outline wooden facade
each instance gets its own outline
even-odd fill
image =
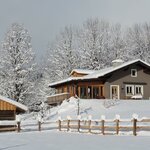
[[[27,107],[13,100],[0,96],[0,120],[15,120],[16,118],[16,114],[21,113],[27,111]]]
[[[71,97],[76,95],[81,98],[88,99],[99,99],[104,98],[104,84],[101,82],[93,81],[91,82],[83,82],[71,83],[64,85],[63,85],[56,87],[56,94],[65,93],[69,93]]]
[[[0,120],[15,120],[16,112],[16,106],[13,105],[9,103],[2,100],[0,100]]]

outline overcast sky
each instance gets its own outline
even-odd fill
[[[29,31],[32,37],[32,44],[39,57],[46,51],[48,43],[54,39],[57,33],[66,25],[80,25],[88,18],[92,17],[94,18],[105,19],[114,23],[118,22],[125,26],[130,25],[134,23],[150,22],[150,0],[0,0],[0,38],[1,42],[4,38],[4,35],[12,23],[17,22],[23,24]]]

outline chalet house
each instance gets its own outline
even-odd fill
[[[70,97],[76,95],[81,98],[86,99],[122,99],[150,99],[150,64],[147,63],[139,59],[136,60],[131,61],[127,62],[124,62],[120,60],[116,60],[112,62],[112,66],[104,69],[98,70],[93,70],[75,69],[70,73],[70,77],[66,79],[53,83],[52,83],[48,86],[56,89],[56,94],[65,93],[69,93]]]
[[[0,120],[15,120],[16,118],[16,114],[25,112],[29,109],[24,105],[8,98],[1,96],[0,97]]]

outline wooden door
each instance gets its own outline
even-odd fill
[[[119,99],[120,98],[119,89],[119,85],[111,85],[110,90],[110,98],[113,99]]]

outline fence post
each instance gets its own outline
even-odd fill
[[[105,134],[105,116],[103,114],[101,117],[101,131],[104,136]]]
[[[118,136],[119,132],[119,121],[120,120],[116,119],[116,133]]]
[[[78,132],[80,132],[80,120],[78,120]]]
[[[137,135],[136,131],[137,129],[137,125],[138,115],[136,114],[134,114],[132,115],[133,119],[133,135],[136,136]]]
[[[67,116],[67,131],[69,131],[71,118],[70,116]]]
[[[87,121],[90,123],[88,123],[89,125],[89,133],[91,133],[91,120]]]
[[[58,117],[58,128],[60,132],[61,130],[61,117]]]
[[[80,132],[80,124],[81,116],[79,115],[77,116],[78,122],[77,120],[78,126],[77,131]]]
[[[89,133],[91,133],[91,124],[92,116],[90,115],[88,116],[89,122],[88,120],[89,128]]]
[[[18,121],[17,124],[17,132],[20,132],[21,128],[20,125],[20,121]]]
[[[103,135],[105,135],[105,129],[104,125],[105,121],[103,120],[101,120],[101,124],[102,122],[101,126],[101,130]]]
[[[70,124],[70,120],[68,118],[67,120],[67,131],[69,131]]]
[[[137,135],[136,131],[137,127],[137,119],[133,118],[133,135],[136,136]]]
[[[38,121],[38,131],[41,131],[41,121]]]
[[[120,120],[119,122],[120,118],[120,115],[116,115],[116,133],[118,136],[119,132],[119,124]]]

